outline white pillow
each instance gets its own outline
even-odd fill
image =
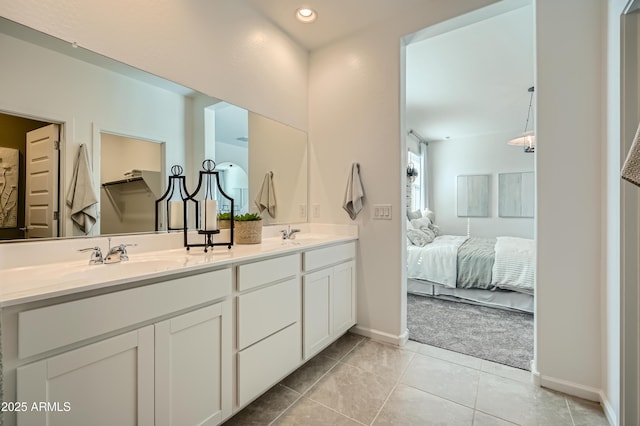
[[[417,219],[422,217],[422,213],[420,210],[416,210],[411,212],[407,211],[407,217],[410,221],[411,220]]]
[[[430,219],[432,223],[435,223],[435,213],[431,210],[427,208],[421,212],[422,216],[422,217],[426,217]]]
[[[411,229],[407,231],[407,238],[412,244],[417,246],[422,247],[432,242],[434,238],[432,231],[430,231],[427,233],[421,231],[417,229]]]
[[[432,223],[430,219],[426,217],[422,217],[422,218],[412,220],[411,222],[412,226],[414,229],[418,229],[424,232],[425,232],[429,231],[431,226],[432,226]]]

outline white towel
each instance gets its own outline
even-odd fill
[[[351,167],[351,171],[348,177],[347,185],[344,198],[343,207],[348,213],[351,219],[355,220],[358,214],[362,209],[363,206],[364,192],[359,172],[360,167],[359,164],[354,162]]]
[[[275,218],[276,210],[276,201],[273,180],[273,172],[269,171],[271,172],[266,173],[260,190],[256,196],[255,203],[258,208],[259,212],[262,213],[266,209],[269,215],[273,218]]]
[[[621,174],[622,178],[640,187],[640,125],[637,131],[633,142],[627,157],[624,164],[622,168]]]
[[[66,203],[71,209],[71,218],[76,225],[86,234],[90,232],[97,219],[97,208],[98,198],[95,192],[89,160],[88,153],[85,145],[83,143],[79,148],[67,197]]]

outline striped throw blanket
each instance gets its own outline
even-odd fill
[[[492,271],[492,284],[503,289],[511,290],[533,295],[534,289],[535,263],[535,246],[533,240],[514,237],[498,237],[495,246],[495,260]]]

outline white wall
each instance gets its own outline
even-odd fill
[[[598,398],[601,385],[601,267],[601,204],[606,201],[601,194],[601,149],[603,137],[603,66],[601,18],[602,1],[594,0],[536,0],[536,85],[537,108],[536,127],[537,195],[537,247],[536,304],[537,370],[543,385],[579,393],[588,398]]]
[[[515,135],[506,132],[489,135],[481,135],[473,137],[432,142],[429,143],[429,177],[431,184],[431,209],[436,213],[436,222],[443,233],[457,235],[467,235],[467,218],[457,216],[457,175],[490,175],[490,200],[489,218],[470,218],[470,235],[477,237],[513,236],[527,238],[534,238],[534,220],[530,218],[498,218],[498,174],[513,172],[534,172],[534,154],[524,153],[522,147],[507,146],[506,142]]]
[[[100,130],[151,140],[166,142],[166,156],[172,164],[177,163],[184,164],[187,135],[184,120],[188,113],[187,106],[188,101],[183,96],[121,75],[53,51],[0,34],[0,50],[7,59],[0,68],[0,110],[33,116],[55,122],[65,122],[61,162],[61,188],[63,201],[72,176],[72,170],[79,144],[86,144],[93,162],[94,180],[96,191],[100,181],[100,164],[98,147],[93,144]],[[61,206],[65,223],[63,236],[80,235],[65,213],[65,207]]]
[[[423,5],[312,53],[310,61],[309,106],[311,151],[310,156],[310,197],[312,214],[316,203],[319,207],[319,217],[310,216],[313,222],[352,223],[342,206],[347,176],[352,162],[359,162],[365,194],[365,208],[355,221],[360,227],[358,270],[358,323],[361,331],[396,342],[406,336],[406,301],[404,280],[402,228],[403,187],[406,177],[406,149],[403,142],[406,135],[400,117],[402,69],[400,63],[402,53],[399,39],[404,35],[463,13],[490,2],[486,1],[449,2],[445,1],[425,1]],[[372,220],[372,206],[377,203],[392,204],[393,220]]]
[[[250,110],[254,111],[301,129],[307,129],[307,52],[296,44],[267,19],[241,1],[169,1],[137,0],[133,2],[121,0],[108,1],[100,0],[44,0],[35,2],[0,2],[0,15],[78,45]]]

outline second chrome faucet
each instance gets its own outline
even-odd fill
[[[295,234],[301,231],[300,229],[292,229],[290,224],[289,226],[288,224],[287,228],[280,231],[282,235],[282,239],[286,240],[295,238]]]

